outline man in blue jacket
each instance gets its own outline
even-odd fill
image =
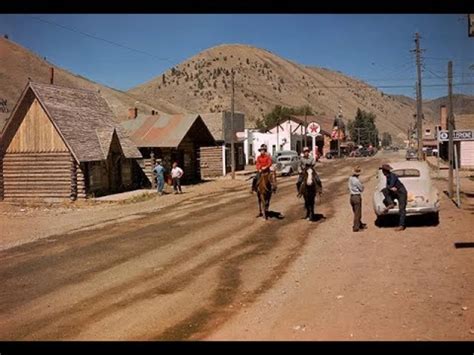
[[[157,183],[157,190],[159,194],[159,195],[163,195],[164,184],[165,182],[164,177],[165,169],[162,165],[162,160],[160,159],[158,159],[155,167],[153,171],[156,175]]]
[[[405,221],[406,217],[407,191],[405,187],[401,182],[397,175],[390,171],[392,170],[391,166],[387,164],[383,164],[380,168],[385,176],[387,180],[386,187],[382,191],[384,197],[384,201],[383,201],[386,206],[384,213],[386,213],[391,209],[395,207],[394,199],[398,199],[398,204],[400,217],[399,222],[399,226],[395,231],[403,231],[406,227]]]

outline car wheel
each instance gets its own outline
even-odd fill
[[[439,224],[439,212],[435,212],[430,214],[430,220],[431,224],[436,226],[437,225]]]
[[[386,216],[379,215],[376,219],[375,224],[377,227],[381,227],[385,225],[387,219]]]
[[[294,169],[290,168],[288,174],[288,176],[292,176],[293,174],[293,170]]]

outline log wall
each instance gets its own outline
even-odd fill
[[[222,146],[215,146],[211,147],[200,147],[200,166],[201,174],[202,178],[215,177],[223,175],[223,171]]]
[[[71,197],[71,162],[72,158],[69,153],[6,153],[2,161],[3,189],[4,200],[47,198],[52,198],[67,199]]]

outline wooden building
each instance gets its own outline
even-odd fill
[[[234,147],[235,167],[236,171],[244,170],[246,162],[244,142],[242,138],[237,137],[237,132],[245,133],[245,114],[236,112],[234,114],[233,126],[231,123],[232,116],[230,111],[226,111],[218,113],[202,114],[200,115],[212,134],[216,142],[217,146],[213,147],[205,147],[201,148],[201,172],[203,177],[211,177],[224,176],[231,171],[231,151],[232,127],[234,132]]]
[[[152,115],[145,116],[137,115],[136,118],[122,122],[122,126],[139,149],[143,157],[138,161],[142,171],[135,174],[142,174],[141,186],[146,187],[154,186],[155,182],[153,172],[156,159],[162,159],[164,167],[169,173],[172,167],[172,163],[176,161],[183,170],[184,174],[182,181],[187,183],[201,180],[200,155],[200,147],[214,146],[216,144],[212,135],[200,116],[196,114]]]
[[[0,144],[0,199],[10,200],[23,199],[71,199],[84,198],[89,195],[99,195],[126,190],[133,186],[132,175],[133,159],[140,158],[141,154],[115,121],[115,117],[104,99],[96,92],[30,82],[25,88],[4,129]]]

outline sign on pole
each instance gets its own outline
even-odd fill
[[[306,133],[312,137],[313,156],[315,160],[316,158],[317,160],[317,153],[316,138],[319,134],[320,135],[321,128],[319,124],[313,121],[314,122],[310,122],[307,129],[309,131]]]
[[[453,141],[473,141],[474,139],[474,130],[454,130],[453,133]],[[440,130],[438,133],[438,140],[441,141],[449,141],[449,131],[445,130]]]

